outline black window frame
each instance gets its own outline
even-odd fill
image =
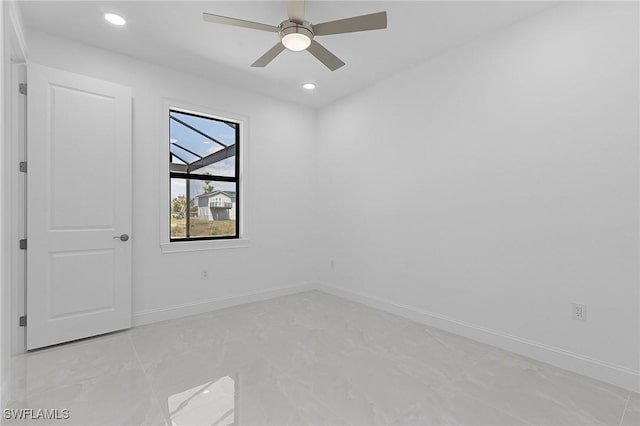
[[[240,174],[241,144],[240,145],[242,127],[241,122],[212,116],[205,113],[198,113],[186,110],[176,107],[170,107],[168,112],[169,116],[168,124],[169,126],[168,132],[169,138],[167,148],[169,151],[169,161],[167,165],[169,169],[169,242],[209,241],[214,240],[225,240],[240,239],[241,197]],[[172,159],[171,146],[171,114],[172,112],[204,119],[218,121],[226,124],[235,129],[235,168],[233,177],[216,175],[178,172],[171,170]],[[236,190],[235,235],[207,236],[190,236],[190,211],[191,207],[190,190],[190,186],[191,180],[199,180],[232,182],[236,184]],[[171,185],[172,179],[184,179],[186,183],[186,197],[187,203],[185,215],[186,220],[185,233],[186,237],[171,237]],[[179,160],[185,162],[180,157],[176,156]]]

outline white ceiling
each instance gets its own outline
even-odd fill
[[[422,60],[539,12],[553,5],[549,2],[498,1],[491,2],[429,1],[308,1],[306,5],[306,20],[316,23],[387,10],[389,27],[385,30],[318,37],[318,41],[344,61],[347,65],[332,73],[307,52],[284,52],[265,68],[250,68],[251,63],[279,41],[277,34],[203,22],[202,11],[275,25],[286,19],[287,9],[285,1],[75,1],[67,2],[50,0],[45,1],[24,1],[19,4],[28,30],[38,30],[118,52],[137,58],[208,77],[223,83],[313,107],[322,106],[396,73]],[[117,28],[105,22],[102,16],[106,12],[116,12],[128,19],[125,27]],[[318,88],[312,92],[303,91],[301,84],[305,82],[315,82]]]

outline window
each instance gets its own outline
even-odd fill
[[[169,238],[171,242],[182,241],[224,239],[239,238],[240,187],[239,182],[240,123],[193,112],[171,108],[169,112],[169,138],[170,204],[169,208],[170,222]]]

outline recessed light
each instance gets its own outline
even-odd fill
[[[316,85],[313,83],[304,83],[302,87],[307,90],[312,90],[316,88]]]
[[[116,14],[112,13],[106,13],[105,15],[104,13],[104,18],[110,23],[117,26],[122,26],[126,24],[126,20],[122,17]]]

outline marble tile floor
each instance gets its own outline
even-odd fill
[[[3,424],[120,425],[522,425],[640,425],[640,395],[603,383],[317,291],[311,291],[142,327],[20,355],[12,359],[12,398],[6,409],[67,409],[70,417],[64,420],[3,420]]]

